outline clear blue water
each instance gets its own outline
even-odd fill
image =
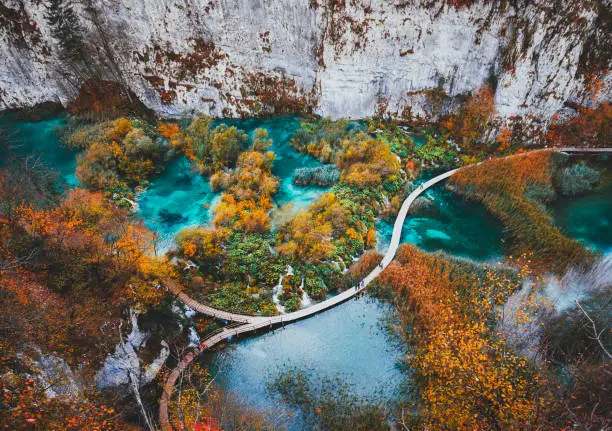
[[[551,211],[555,224],[560,227],[562,231],[569,236],[577,239],[592,249],[603,252],[612,252],[612,156],[607,161],[598,163],[598,167],[601,171],[600,184],[592,191],[583,195],[570,198],[562,198],[556,201],[551,207]]]
[[[392,307],[366,296],[361,296],[323,313],[262,335],[234,342],[217,353],[202,355],[203,364],[212,365],[211,371],[217,375],[217,382],[243,399],[248,405],[274,412],[284,409],[291,410],[267,391],[267,383],[271,381],[282,371],[298,367],[308,372],[314,385],[320,383],[322,378],[340,378],[349,385],[358,396],[376,396],[388,401],[399,395],[404,388],[405,376],[397,363],[405,352],[401,344],[388,333],[383,320],[389,313]],[[290,429],[300,429],[299,415],[288,424]]]
[[[48,166],[58,172],[63,182],[70,186],[74,186],[78,184],[75,174],[76,164],[76,154],[62,147],[58,137],[54,132],[57,128],[65,125],[66,116],[62,115],[55,116],[44,121],[30,122],[17,120],[15,114],[7,114],[0,117],[0,129],[8,131],[10,148],[17,155],[33,154],[40,157]],[[4,155],[0,155],[0,161]]]
[[[479,261],[495,259],[503,254],[502,231],[499,222],[487,212],[483,205],[472,202],[467,202],[445,189],[444,182],[428,190],[424,195],[434,200],[431,208],[420,210],[414,214],[408,216],[404,222],[401,239],[401,243],[411,243],[422,249],[432,252],[437,251],[444,251],[452,255],[464,257]],[[380,253],[386,251],[392,235],[393,223],[382,219],[376,225],[378,238],[377,247]]]
[[[163,173],[158,177],[152,180],[149,187],[138,196],[138,213],[148,227],[158,235],[159,239],[158,250],[163,252],[169,248],[175,235],[180,229],[191,226],[206,224],[210,221],[215,200],[220,194],[213,193],[209,186],[208,179],[197,173],[191,171],[189,160],[185,156],[180,156],[169,163]]]

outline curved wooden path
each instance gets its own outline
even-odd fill
[[[419,185],[404,201],[396,218],[389,247],[380,264],[363,279],[359,285],[346,290],[335,296],[306,308],[290,313],[267,317],[263,316],[250,316],[222,311],[203,304],[191,298],[183,292],[172,282],[166,281],[167,288],[181,300],[187,306],[206,315],[240,324],[239,326],[230,325],[214,332],[195,349],[187,354],[169,375],[166,381],[160,402],[159,419],[163,431],[172,431],[169,419],[167,404],[178,377],[201,352],[229,338],[240,334],[253,332],[265,328],[270,328],[303,319],[333,307],[350,299],[366,288],[368,284],[378,276],[392,261],[400,244],[401,234],[405,219],[412,204],[420,195],[436,184],[453,175],[460,167],[439,175]],[[580,148],[566,147],[564,148],[538,149],[534,151],[554,151],[577,153],[599,153],[612,152],[612,148]],[[506,157],[520,157],[533,151],[510,155]]]

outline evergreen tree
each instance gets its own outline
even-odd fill
[[[65,59],[74,61],[83,58],[84,51],[83,47],[82,32],[78,17],[69,1],[70,0],[48,0],[46,7],[46,11],[45,18],[50,26],[52,36],[58,40],[61,50],[61,54]]]

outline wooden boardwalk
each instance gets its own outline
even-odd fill
[[[159,417],[162,430],[167,431],[172,430],[169,421],[167,404],[177,379],[185,368],[203,351],[231,337],[264,329],[269,329],[308,317],[333,307],[350,299],[365,289],[392,261],[400,244],[401,234],[404,223],[409,210],[415,199],[436,184],[446,179],[454,174],[459,168],[448,171],[429,180],[417,187],[404,201],[397,216],[395,221],[389,248],[383,257],[381,264],[368,274],[359,285],[346,290],[335,296],[306,308],[290,313],[267,317],[261,316],[250,316],[222,311],[195,301],[183,292],[173,283],[169,281],[165,285],[173,293],[187,306],[206,315],[232,322],[242,323],[238,326],[230,325],[211,334],[194,350],[186,355],[179,364],[170,374],[165,384],[160,403]],[[579,148],[568,147],[564,148],[541,149],[533,151],[546,151],[550,150],[573,153],[597,153],[612,152],[612,148]],[[519,157],[530,152],[513,154],[507,157]]]

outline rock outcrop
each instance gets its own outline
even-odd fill
[[[55,100],[65,104],[74,99],[82,82],[92,78],[118,82],[149,107],[164,115],[179,115],[191,109],[215,116],[255,115],[270,112],[309,112],[336,117],[365,117],[380,113],[401,117],[432,114],[451,108],[462,96],[487,83],[495,88],[495,104],[501,116],[524,115],[546,120],[565,109],[609,98],[610,66],[609,44],[610,0],[523,0],[475,1],[335,0],[86,0],[73,6],[79,17],[87,58],[76,66],[61,58],[60,46],[45,15],[45,4],[37,0],[0,0],[0,108],[22,107]]]

